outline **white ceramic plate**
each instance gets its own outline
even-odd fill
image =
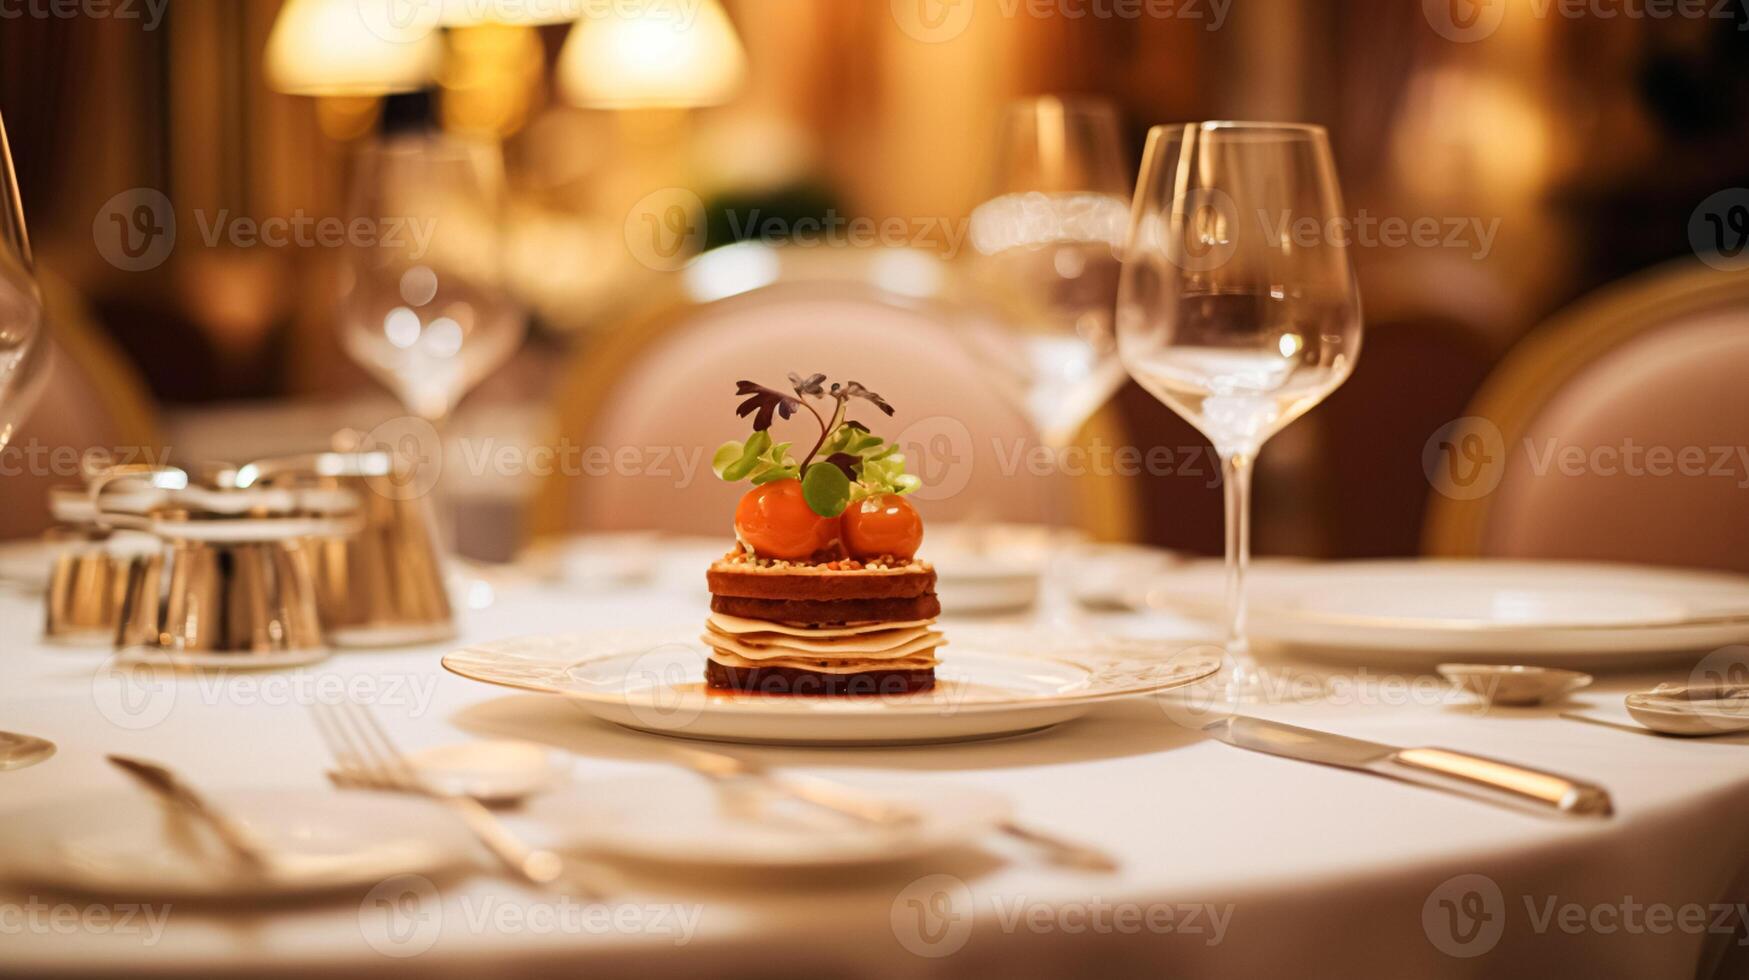
[[[260,880],[229,870],[220,847],[205,828],[170,810],[144,791],[130,788],[91,793],[5,814],[6,833],[0,839],[0,875],[15,882],[88,894],[161,900],[271,899],[368,888],[399,873],[432,873],[460,862],[471,853],[471,839],[455,817],[431,802],[386,793],[271,790],[203,790],[203,794],[232,817],[268,851],[276,871]]]
[[[1313,564],[1285,563],[1260,566],[1250,580],[1250,635],[1254,642],[1339,660],[1421,667],[1445,659],[1483,657],[1546,666],[1611,669],[1683,662],[1702,652],[1749,640],[1749,578],[1725,574],[1609,564],[1475,560],[1403,560]],[[1213,618],[1220,613],[1219,565],[1203,563],[1156,577],[1148,588],[1147,604]]]
[[[922,554],[937,571],[937,590],[945,613],[952,615],[978,615],[1023,610],[1036,603],[1047,565],[1053,553],[1075,539],[1069,533],[1039,525],[997,524],[949,524],[930,528]]]
[[[1115,611],[1133,608],[1139,601],[1140,593],[1154,577],[1184,563],[1182,556],[1167,550],[1129,544],[1088,542],[1070,549],[1061,561],[1059,576],[1070,597],[1080,604],[1096,610]]]
[[[1164,642],[1011,627],[949,627],[934,691],[899,696],[803,697],[723,694],[706,690],[703,679],[706,654],[695,630],[642,631],[517,638],[474,646],[445,656],[443,666],[461,676],[505,686],[567,695],[591,715],[629,728],[686,738],[778,744],[904,744],[992,737],[1036,730],[1078,717],[1103,700],[1154,693],[1193,683],[1219,669],[1218,653]]]
[[[705,867],[752,869],[817,869],[865,866],[910,860],[974,842],[1010,816],[1007,801],[995,794],[961,786],[858,773],[830,774],[832,780],[860,792],[916,810],[920,820],[892,830],[870,828],[813,807],[770,794],[754,784],[724,784],[678,769],[601,780],[529,800],[522,812],[540,826],[579,828],[565,836],[566,845],[644,862]]]

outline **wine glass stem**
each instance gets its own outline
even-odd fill
[[[438,457],[436,461],[438,476],[432,487],[431,498],[431,511],[438,537],[438,545],[446,561],[453,561],[459,554],[459,532],[453,498],[445,479],[451,430],[452,412],[446,411],[440,414],[430,414],[426,416],[436,435]]]
[[[1225,550],[1227,627],[1226,645],[1235,673],[1242,676],[1251,675],[1255,670],[1246,637],[1246,610],[1245,577],[1249,562],[1249,504],[1254,455],[1252,451],[1229,452],[1223,451],[1220,455],[1222,465],[1226,527]]]

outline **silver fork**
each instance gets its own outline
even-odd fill
[[[333,705],[316,702],[309,707],[315,724],[335,759],[336,768],[327,772],[331,781],[343,788],[362,788],[413,793],[442,802],[463,819],[471,832],[510,870],[530,883],[548,886],[566,875],[565,862],[553,851],[528,847],[484,805],[470,797],[442,792],[423,780],[367,707],[349,700]],[[603,893],[583,882],[570,882],[595,899]]]

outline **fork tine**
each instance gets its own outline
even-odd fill
[[[361,755],[368,760],[372,778],[382,784],[404,788],[416,788],[419,784],[417,776],[382,728],[367,705],[350,701],[343,703],[341,715],[347,720],[348,726]]]
[[[350,746],[359,764],[363,777],[374,784],[393,786],[397,781],[382,753],[373,742],[359,717],[360,706],[348,700],[339,702],[335,707],[335,718],[339,729]]]
[[[411,784],[419,782],[419,777],[409,760],[391,739],[386,730],[367,705],[355,704],[356,714],[368,731],[374,735],[389,766],[398,777]]]
[[[355,776],[358,765],[357,760],[339,731],[329,705],[317,701],[309,704],[309,711],[315,726],[334,760],[338,769],[343,775]]]

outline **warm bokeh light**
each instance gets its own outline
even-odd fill
[[[300,95],[372,95],[413,90],[426,85],[435,77],[442,56],[442,44],[436,33],[407,31],[404,37],[371,25],[388,22],[389,7],[395,0],[288,0],[275,22],[267,44],[264,68],[269,85],[280,91]],[[381,18],[372,18],[373,4]]]
[[[594,109],[679,108],[717,105],[728,101],[743,86],[747,72],[745,52],[732,25],[718,0],[704,0],[688,20],[685,3],[650,3],[624,15],[585,17],[572,30],[560,54],[557,70],[561,91],[573,103]]]

